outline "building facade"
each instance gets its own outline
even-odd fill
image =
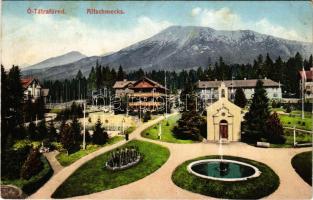
[[[43,98],[46,104],[48,93],[49,95],[49,89],[47,89],[43,88],[38,79],[32,78],[22,78],[21,81],[24,91],[24,100],[26,100],[30,99],[34,102],[36,99]]]
[[[228,93],[229,91],[224,82],[219,86],[217,90],[218,96],[218,100],[206,108],[207,112],[207,140],[210,141],[216,141],[214,142],[221,141],[225,142],[234,141],[240,141],[241,137],[241,118],[242,120],[241,112],[241,108],[236,105],[230,101],[228,97],[229,97]]]
[[[300,93],[302,97],[302,94],[305,100],[313,100],[313,67],[308,71],[304,71],[306,70],[299,71],[300,77]]]
[[[166,101],[166,97],[168,89],[162,85],[146,77],[144,77],[137,81],[129,81],[125,80],[116,82],[113,87],[115,91],[115,97],[127,97],[128,101],[127,106],[128,104],[127,110],[137,112],[141,110],[144,111],[165,111],[166,107],[165,105]]]
[[[212,81],[199,81],[196,83],[196,87],[198,91],[200,98],[210,103],[210,101],[215,102],[218,98],[218,88],[221,84],[223,82],[228,89],[229,99],[233,100],[235,95],[236,89],[241,88],[242,88],[247,99],[252,99],[257,81],[257,79],[252,79],[248,80],[247,79],[243,80],[236,80],[216,81],[218,80]],[[281,100],[282,98],[282,93],[281,84],[276,82],[269,79],[262,79],[263,83],[263,85],[267,93],[268,98],[272,100]]]

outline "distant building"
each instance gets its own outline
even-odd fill
[[[210,100],[215,101],[218,99],[218,88],[221,84],[223,82],[228,89],[228,93],[230,94],[228,98],[230,99],[234,99],[236,89],[241,88],[242,88],[247,99],[252,99],[254,92],[255,87],[258,80],[256,79],[246,79],[242,80],[234,80],[216,81],[218,80],[212,81],[199,81],[196,83],[196,87],[198,91],[198,93],[203,100],[207,100],[210,104]],[[282,99],[282,93],[281,84],[274,81],[270,79],[262,79],[263,83],[263,85],[267,93],[267,97],[270,99],[275,99],[279,100]]]
[[[311,99],[313,99],[313,67],[308,71],[304,71],[306,70],[299,71],[300,77],[300,93],[301,95],[303,91],[305,101],[306,100]]]
[[[32,78],[21,78],[21,82],[24,90],[24,100],[28,100],[30,98],[33,102],[37,99],[41,97],[43,97],[43,98],[46,104],[46,99],[48,95],[49,91],[49,89],[47,89],[43,88],[38,79]]]
[[[131,111],[140,111],[138,110],[155,111],[161,110],[165,111],[165,101],[167,88],[156,82],[146,77],[144,77],[139,80],[135,81],[128,81],[126,80],[122,81],[118,81],[114,84],[113,89],[115,89],[115,93],[116,97],[120,97],[127,96],[128,98],[128,110]]]
[[[120,97],[124,96],[128,94],[130,94],[134,92],[132,89],[130,89],[136,81],[129,81],[126,79],[122,80],[124,81],[119,81],[115,82],[114,86],[113,87],[114,91],[115,89],[115,96]]]

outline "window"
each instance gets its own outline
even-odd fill
[[[225,96],[225,90],[223,88],[221,92],[221,97],[224,98]]]

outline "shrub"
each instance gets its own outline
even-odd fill
[[[268,119],[266,123],[266,131],[267,135],[265,136],[267,140],[271,143],[277,144],[281,144],[285,143],[286,138],[285,140],[283,133],[284,135],[283,127],[278,116],[276,112],[274,112]]]
[[[147,122],[147,121],[151,120],[151,113],[152,112],[148,111],[146,113],[145,111],[143,118],[143,122]]]
[[[41,155],[40,160],[42,163],[43,169],[36,175],[30,178],[27,182],[27,183],[22,186],[22,190],[27,194],[29,195],[33,193],[39,188],[47,181],[49,180],[53,173],[53,171],[49,163],[45,157]]]
[[[7,150],[1,154],[1,173],[2,177],[4,177],[10,179],[15,179],[19,178],[21,168],[27,158],[27,156],[30,150],[30,146],[28,145],[23,145],[18,148],[14,149]]]
[[[63,150],[63,147],[61,143],[59,142],[52,142],[51,144],[51,148],[54,149],[58,150],[59,152]]]
[[[33,176],[39,173],[43,167],[43,165],[40,159],[40,154],[38,150],[39,149],[32,149],[29,154],[21,169],[20,176],[22,178],[27,180],[31,178]]]
[[[286,106],[286,113],[290,113],[292,110],[291,111],[291,106],[287,105],[289,106]]]

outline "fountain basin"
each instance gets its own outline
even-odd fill
[[[188,172],[196,176],[207,179],[223,181],[243,181],[260,176],[261,173],[259,169],[252,165],[242,162],[234,160],[224,159],[223,160],[219,159],[204,159],[206,160],[201,160],[195,161],[189,164],[187,167]]]

